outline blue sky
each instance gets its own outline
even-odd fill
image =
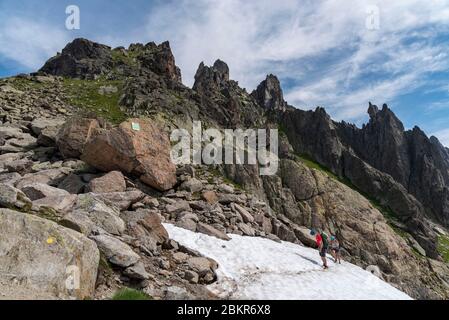
[[[230,0],[224,1],[202,0],[157,1],[139,0],[128,1],[108,0],[73,1],[53,0],[40,1],[30,0],[0,0],[0,77],[37,70],[47,59],[63,48],[66,43],[77,37],[84,37],[113,46],[128,45],[133,42],[170,41],[177,63],[181,67],[184,84],[191,86],[196,69],[201,61],[211,65],[218,57],[229,64],[232,78],[250,91],[269,73],[277,74],[283,86],[286,100],[291,104],[303,109],[312,109],[319,105],[325,107],[333,118],[361,124],[367,121],[366,109],[369,101],[379,105],[387,103],[403,121],[406,129],[417,125],[429,135],[435,135],[449,147],[449,0],[377,0],[304,0],[252,1]],[[81,30],[67,30],[65,26],[66,15],[65,10],[68,5],[77,5],[81,10]]]

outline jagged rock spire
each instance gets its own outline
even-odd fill
[[[202,92],[215,89],[219,90],[226,86],[229,81],[229,68],[227,64],[221,60],[217,59],[212,67],[206,66],[203,61],[200,64],[195,75],[195,81],[193,89],[197,91],[202,91]]]
[[[379,111],[378,107],[375,105],[374,105],[370,102],[369,101],[369,106],[368,111],[367,111],[370,117],[370,118],[374,118],[375,116]]]
[[[261,82],[256,89],[251,94],[257,101],[262,107],[268,110],[278,110],[285,111],[287,105],[285,101],[284,101],[282,89],[280,85],[280,82],[276,76],[272,74],[269,74],[264,81]]]

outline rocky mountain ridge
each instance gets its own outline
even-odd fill
[[[86,276],[90,284],[96,278],[96,285],[78,296],[109,297],[114,289],[124,285],[140,288],[155,298],[212,298],[203,285],[214,281],[215,263],[169,240],[160,222],[167,221],[187,229],[227,239],[227,232],[314,245],[308,231],[311,227],[322,228],[337,235],[344,248],[345,259],[364,267],[376,265],[384,279],[415,298],[448,298],[448,266],[443,262],[444,252],[439,240],[447,238],[446,230],[435,223],[444,223],[444,200],[447,150],[434,139],[428,139],[416,130],[404,132],[402,124],[386,106],[381,110],[370,104],[371,122],[362,128],[332,121],[322,107],[313,112],[295,109],[284,101],[279,80],[271,74],[250,94],[229,77],[229,67],[219,59],[210,67],[200,64],[192,90],[184,85],[168,43],[133,44],[128,48],[112,48],[77,38],[55,57],[50,59],[38,73],[5,79],[0,83],[0,158],[2,198],[0,206],[58,223],[52,228],[71,228],[94,242],[101,255],[97,276],[93,271]],[[280,168],[275,176],[259,177],[257,165],[188,166],[175,168],[167,157],[170,147],[167,134],[174,128],[190,129],[193,120],[201,120],[207,125],[225,128],[280,128]],[[4,235],[14,235],[9,211],[3,211],[0,223]],[[4,262],[12,271],[19,262],[26,266],[26,260]],[[426,195],[424,190],[437,200],[433,206],[426,205]],[[142,131],[133,131],[131,122],[139,123]],[[90,269],[95,270],[96,259],[91,259]],[[7,279],[4,287],[11,287],[12,280]],[[4,250],[19,250],[16,244]],[[51,234],[42,234],[45,239],[53,239]],[[68,297],[69,293],[60,292],[59,297]]]

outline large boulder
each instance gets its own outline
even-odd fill
[[[117,239],[108,235],[104,234],[104,235],[93,236],[92,238],[97,244],[101,252],[105,255],[109,262],[117,266],[126,268],[135,264],[140,260],[140,256],[131,249],[128,245]]]
[[[69,174],[67,177],[58,184],[58,188],[66,191],[72,194],[77,194],[82,193],[85,187],[85,183],[79,175],[73,174]]]
[[[53,187],[50,186],[45,184],[39,183],[35,183],[24,186],[21,190],[32,200],[32,201],[40,199],[51,196],[55,196],[62,197],[70,195],[67,191]]]
[[[118,170],[138,176],[142,182],[158,190],[164,191],[173,187],[176,182],[176,166],[171,162],[170,155],[170,144],[168,136],[158,127],[152,122],[148,120],[136,119],[131,119],[110,130],[103,130],[85,145],[84,151],[81,158],[90,165],[100,170],[108,172]]]
[[[31,184],[38,183],[47,184],[51,186],[55,186],[59,184],[71,171],[67,168],[58,168],[56,169],[49,169],[37,172],[38,173],[30,173],[26,174],[20,179],[15,183],[16,188],[21,189],[26,186]]]
[[[38,118],[36,118],[30,123],[30,127],[33,133],[37,136],[41,134],[44,129],[49,128],[57,128],[64,124],[64,120],[62,119],[39,118]]]
[[[0,209],[0,274],[0,285],[3,297],[10,299],[81,299],[92,297],[94,292],[99,260],[99,252],[94,242],[90,240],[81,234],[58,225],[53,222],[35,216],[6,209]]]
[[[110,203],[117,207],[121,210],[126,210],[132,205],[144,199],[145,195],[142,191],[135,189],[137,190],[133,190],[122,192],[112,192],[106,193],[94,194],[96,198],[100,199],[106,203]]]
[[[123,192],[126,190],[126,183],[123,174],[119,171],[112,171],[99,178],[96,178],[90,181],[88,187],[90,192],[97,193]]]
[[[9,172],[11,173],[6,173],[0,174],[0,183],[8,184],[9,185],[13,186],[21,177],[21,175],[19,173],[15,172]]]
[[[93,194],[79,194],[77,198],[76,202],[72,210],[87,217],[95,226],[111,234],[115,235],[119,235],[123,233],[125,229],[125,224],[123,220],[119,217],[120,211],[115,207],[107,204],[98,198]],[[64,218],[68,219],[67,217]]]
[[[22,191],[15,188],[7,184],[0,184],[0,207],[10,208],[27,209],[31,208],[31,201]]]
[[[40,208],[51,208],[61,213],[69,212],[73,207],[77,199],[77,196],[72,194],[55,194],[33,201],[33,207]]]
[[[85,144],[100,127],[100,125],[98,121],[94,119],[80,118],[72,118],[67,121],[61,128],[58,133],[56,137],[56,143],[61,153],[64,158],[79,158],[81,155]]]
[[[227,241],[231,239],[230,237],[223,232],[207,224],[201,222],[197,224],[196,232],[201,233],[218,238]]]
[[[126,222],[127,228],[127,234],[131,236],[135,239],[134,244],[140,248],[144,252],[151,255],[159,253],[159,246],[167,242],[169,238],[167,231],[162,224],[161,219],[158,213],[147,209],[142,210],[123,212],[120,217]]]

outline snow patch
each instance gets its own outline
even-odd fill
[[[311,300],[388,300],[392,299],[409,300],[409,296],[361,268],[352,264],[342,261],[342,264],[335,264],[328,258],[329,270],[323,270],[321,266],[321,260],[316,250],[287,242],[280,243],[259,237],[249,237],[230,234],[231,240],[226,241],[200,233],[196,233],[168,224],[164,224],[171,238],[181,244],[217,261],[220,267],[217,269],[218,281],[208,288],[221,297],[229,299],[249,299],[256,300],[260,299]]]

